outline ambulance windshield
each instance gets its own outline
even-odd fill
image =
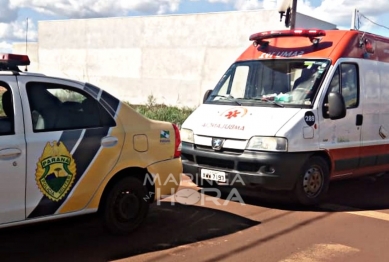
[[[253,60],[234,63],[228,70],[219,82],[205,103],[215,103],[219,104],[234,103],[249,105],[262,106],[274,105],[286,107],[304,106],[309,107],[313,104],[323,78],[330,64],[330,60],[317,60],[276,59],[272,60]]]

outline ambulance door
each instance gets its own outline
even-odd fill
[[[320,145],[322,149],[326,149],[329,153],[333,164],[333,177],[349,176],[353,174],[359,166],[361,145],[361,127],[363,123],[362,108],[360,101],[358,63],[342,62],[336,66],[322,104],[321,109],[320,133]],[[327,97],[330,92],[337,92],[341,93],[345,100],[347,111],[345,117],[337,120],[331,120],[327,113],[328,108],[324,105],[328,102]]]
[[[360,172],[364,174],[384,172],[388,171],[388,155],[389,147],[388,143],[389,125],[389,99],[389,75],[388,73],[389,67],[388,63],[377,61],[373,61],[366,59],[360,63],[360,71],[364,73],[361,79],[361,97],[363,97],[363,112],[364,120],[361,137],[362,142],[361,149]]]
[[[25,179],[26,159],[26,147],[22,114],[22,109],[19,92],[15,76],[0,76],[0,96],[1,100],[0,107],[0,176],[1,180],[0,185],[0,224],[20,221],[25,219],[25,189],[26,183]]]

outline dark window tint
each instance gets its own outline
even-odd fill
[[[0,135],[10,135],[15,133],[14,130],[14,113],[13,100],[11,88],[5,83],[4,82],[0,82],[0,98],[1,96],[0,103],[1,101],[0,108]]]
[[[115,126],[115,121],[101,105],[96,99],[81,90],[62,85],[47,83],[31,82],[27,84],[27,92],[30,105],[34,131],[51,131],[73,129],[78,129]]]
[[[345,102],[347,108],[353,108],[358,106],[359,102],[359,94],[358,73],[358,69],[356,64],[352,64],[344,63],[337,68],[333,77],[330,84],[330,92],[339,92],[343,95]]]

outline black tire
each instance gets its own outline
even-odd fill
[[[103,201],[102,214],[103,223],[106,229],[113,234],[118,235],[126,235],[137,229],[144,221],[148,213],[149,207],[149,203],[147,199],[148,192],[146,188],[139,179],[132,177],[126,177],[116,182],[110,190]]]
[[[296,197],[298,202],[303,205],[310,206],[318,205],[321,201],[328,190],[329,184],[329,167],[327,163],[322,157],[314,156],[309,159],[303,167],[295,186],[294,193]]]

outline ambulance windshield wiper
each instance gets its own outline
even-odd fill
[[[268,103],[271,103],[280,107],[284,107],[284,105],[280,103],[270,100],[262,100],[265,101]]]
[[[280,107],[284,107],[284,105],[280,103],[276,102],[272,100],[266,99],[268,98],[256,97],[251,97],[248,99],[262,101],[268,103],[272,103],[270,104],[276,105]]]
[[[228,100],[232,101],[241,106],[241,103],[236,100],[237,99],[230,95],[211,95],[212,98],[219,97],[226,98]]]

